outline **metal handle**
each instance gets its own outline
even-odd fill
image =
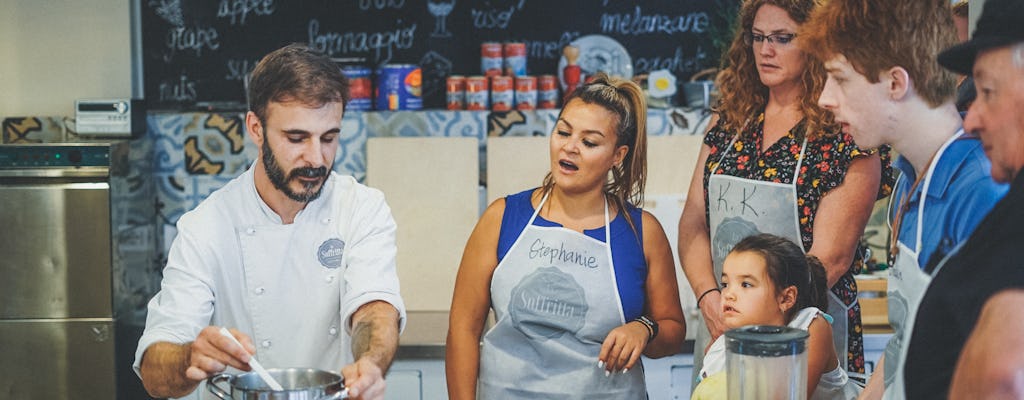
[[[18,168],[0,168],[0,177],[21,178],[56,178],[60,177],[81,178],[107,178],[110,174],[109,167],[103,166],[60,167],[33,167],[27,166]]]
[[[348,399],[348,388],[342,388],[342,390],[333,394],[332,394],[318,398],[317,400],[341,400]]]
[[[231,400],[231,394],[225,391],[220,387],[216,383],[229,380],[234,376],[225,373],[221,373],[207,379],[207,389],[212,393],[219,398],[223,400]]]

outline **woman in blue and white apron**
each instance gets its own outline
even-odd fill
[[[705,346],[722,333],[719,282],[722,261],[732,245],[744,237],[757,232],[772,233],[792,240],[824,263],[830,289],[828,313],[834,317],[833,340],[840,362],[852,377],[863,379],[864,367],[860,314],[854,277],[858,244],[876,199],[889,193],[888,161],[877,154],[860,150],[849,135],[839,132],[830,114],[815,103],[827,77],[823,65],[800,50],[797,31],[816,5],[815,0],[752,0],[742,2],[735,38],[726,54],[730,67],[719,73],[718,84],[721,97],[709,126],[691,182],[684,211],[679,222],[679,249],[681,262],[700,309],[700,326],[695,327],[694,372],[699,371]]]
[[[446,363],[449,397],[455,399],[645,399],[647,395],[640,355],[659,358],[679,352],[685,336],[685,325],[679,300],[670,246],[660,225],[652,215],[635,207],[641,204],[646,172],[646,107],[643,92],[635,83],[598,74],[595,79],[574,91],[567,100],[550,139],[551,169],[542,186],[494,201],[484,213],[468,241],[459,270],[450,315]],[[485,334],[484,327],[489,309],[493,310],[496,322]]]

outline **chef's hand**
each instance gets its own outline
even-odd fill
[[[193,380],[200,381],[225,370],[229,366],[245,371],[251,370],[248,364],[251,354],[255,354],[255,349],[249,337],[235,329],[230,329],[231,334],[244,346],[240,347],[219,332],[220,327],[208,326],[202,330],[190,347],[190,353],[189,362],[186,371],[186,377]]]
[[[721,302],[722,298],[720,291],[713,291],[704,296],[701,302],[698,306],[701,311],[708,330],[711,336],[710,342],[712,342],[720,336],[727,329],[722,318],[722,306]]]
[[[608,374],[632,368],[641,355],[646,346],[650,335],[649,331],[641,322],[629,322],[614,329],[610,332],[603,343],[599,356],[599,367],[603,367]]]
[[[349,398],[353,399],[372,400],[383,399],[385,392],[385,381],[381,369],[377,364],[365,357],[362,357],[354,363],[346,366],[342,368],[341,372],[344,378],[345,387],[348,389]]]

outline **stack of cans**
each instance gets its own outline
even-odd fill
[[[558,89],[557,80],[552,74],[539,77],[527,75],[527,51],[525,43],[519,42],[500,43],[494,42],[481,43],[481,75],[465,77],[457,75],[450,76],[447,80],[447,110],[477,110],[510,111],[514,109],[527,110],[542,108],[558,108]]]

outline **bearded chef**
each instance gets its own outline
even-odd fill
[[[399,333],[404,326],[405,313],[396,272],[395,224],[382,193],[332,171],[345,104],[348,99],[348,82],[332,61],[302,45],[290,45],[268,54],[253,70],[247,91],[249,108],[245,121],[249,136],[260,149],[257,161],[245,172],[215,192],[177,222],[178,232],[168,255],[160,292],[150,301],[145,331],[138,345],[134,367],[152,397],[199,397],[201,381],[230,367],[248,372],[250,357],[257,355],[261,364],[269,368],[306,367],[340,372],[352,398],[383,399],[385,374],[396,352]],[[228,327],[241,346],[219,333],[220,327]]]

